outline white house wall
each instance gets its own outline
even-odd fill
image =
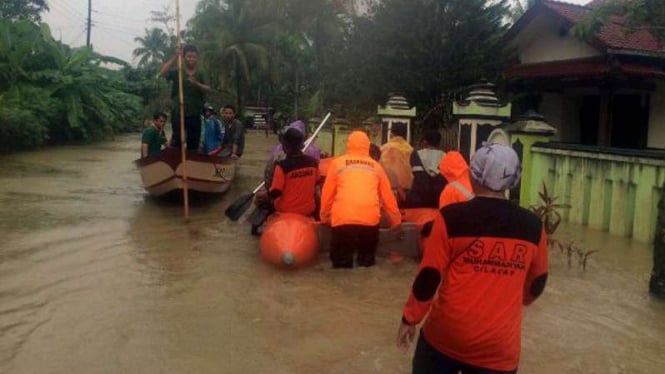
[[[601,55],[597,50],[588,44],[579,40],[571,35],[566,29],[561,27],[558,21],[552,17],[547,17],[543,15],[539,15],[532,20],[530,24],[523,29],[514,41],[520,52],[519,56],[521,64],[541,63],[545,62],[587,58]]]
[[[648,140],[647,146],[651,148],[665,148],[665,84],[661,82],[657,86],[656,91],[651,94],[650,113],[649,119]]]

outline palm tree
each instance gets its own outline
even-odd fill
[[[138,65],[141,67],[152,68],[158,67],[164,60],[168,46],[168,36],[159,28],[154,28],[150,29],[145,29],[145,36],[141,37],[137,37],[133,40],[141,45],[135,49],[134,49],[132,54],[134,58],[140,58]]]
[[[276,23],[264,17],[253,9],[253,1],[229,0],[223,2],[216,0],[207,0],[199,3],[195,15],[190,22],[192,36],[202,51],[202,61],[204,68],[210,75],[214,86],[220,87],[232,82],[235,87],[236,102],[238,109],[242,111],[243,97],[243,89],[250,87],[254,77],[262,72],[268,71],[270,66],[269,55],[267,46],[278,27]]]

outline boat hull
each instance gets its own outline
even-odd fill
[[[188,151],[186,164],[182,164],[180,150],[173,148],[168,148],[158,154],[134,161],[140,173],[144,189],[152,196],[157,197],[165,195],[173,191],[183,189],[185,185],[184,174],[186,165],[187,181],[188,190],[204,193],[219,194],[226,192],[230,187],[236,173],[236,161],[232,159],[223,157],[203,155]]]

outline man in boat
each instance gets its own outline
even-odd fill
[[[446,184],[446,179],[440,174],[440,164],[445,154],[440,148],[441,136],[438,131],[429,131],[424,134],[421,144],[422,148],[416,152],[411,152],[410,162],[413,178],[412,188],[408,192],[404,203],[401,207],[408,208],[438,208],[440,195]]]
[[[407,192],[411,188],[413,181],[413,176],[409,162],[413,149],[410,144],[406,141],[407,133],[407,128],[405,124],[399,123],[392,125],[388,142],[381,146],[381,164],[384,169],[394,175],[395,179],[391,183],[392,189],[400,205],[405,201]]]
[[[273,202],[275,211],[282,213],[294,213],[306,216],[312,216],[316,209],[315,197],[317,184],[319,179],[318,160],[302,152],[304,141],[304,134],[296,128],[290,128],[284,133],[282,144],[286,157],[275,163],[274,172],[268,195]]]
[[[283,144],[285,132],[294,129],[302,134],[303,137],[306,138],[306,124],[299,120],[292,123],[283,131],[279,135],[280,144],[276,146],[272,149],[264,171],[264,180],[266,188],[256,193],[255,201],[256,209],[253,211],[248,220],[252,224],[251,235],[258,235],[262,225],[272,211],[272,206],[268,192],[269,188],[272,184],[275,169],[275,165],[287,157]],[[320,149],[312,142],[304,153],[310,157],[316,160],[318,165],[321,155]],[[318,206],[318,196],[315,196],[317,208]]]
[[[287,157],[284,151],[281,139],[280,140],[280,144],[276,145],[271,151],[264,172],[264,178],[267,187],[272,183],[272,176],[275,163]],[[319,163],[321,156],[321,150],[312,142],[304,153],[313,158]],[[287,131],[293,128],[300,132],[306,139],[307,135],[306,126],[304,122],[298,120],[291,123],[285,130]],[[284,136],[280,133],[280,137]]]
[[[221,150],[223,139],[224,139],[225,131],[224,127],[221,122],[217,117],[214,108],[210,105],[206,105],[204,109],[204,116],[203,139],[200,145],[200,150],[207,155],[217,155]]]
[[[141,143],[141,157],[144,158],[160,152],[167,141],[164,132],[164,127],[168,116],[162,112],[158,112],[153,116],[153,120],[150,126],[143,131]]]
[[[171,89],[171,94],[173,106],[171,122],[173,131],[170,146],[175,147],[180,146],[180,125],[179,102],[179,87],[177,66],[174,67],[178,55],[182,55],[184,62],[182,71],[183,83],[184,123],[187,149],[195,151],[198,150],[201,131],[201,110],[205,101],[205,95],[211,88],[205,84],[205,79],[202,73],[197,68],[198,52],[195,46],[191,45],[187,45],[181,50],[177,49],[176,54],[162,65],[159,75],[172,82]]]
[[[413,361],[413,373],[516,373],[519,364],[522,314],[523,305],[528,305],[541,295],[545,287],[548,267],[546,233],[538,216],[506,199],[505,192],[518,184],[521,172],[518,156],[512,148],[498,143],[482,147],[474,155],[471,162],[471,177],[476,197],[470,201],[446,206],[435,219],[432,227],[424,236],[424,255],[403,313],[401,325],[398,330],[397,344],[405,353],[416,334],[416,326],[427,316],[418,341]]]
[[[225,105],[222,109],[222,120],[225,130],[225,135],[223,143],[223,150],[224,154],[236,159],[241,157],[243,153],[245,144],[245,129],[243,125],[236,117],[236,109],[231,105]]]
[[[441,192],[439,200],[439,209],[448,205],[459,202],[464,202],[470,200],[474,197],[471,181],[469,173],[469,168],[467,163],[460,152],[450,150],[440,162],[440,171],[443,176],[448,182]]]
[[[398,228],[401,223],[401,216],[386,173],[380,165],[369,156],[370,142],[368,137],[363,131],[354,131],[347,138],[347,153],[332,160],[322,190],[320,219],[322,223],[332,225],[332,238],[330,256],[334,268],[352,268],[354,264],[354,254],[357,253],[357,265],[363,267],[369,267],[375,265],[375,255],[379,237],[379,227],[382,206],[385,211],[391,228]]]

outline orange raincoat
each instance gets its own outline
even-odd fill
[[[391,227],[401,224],[401,217],[395,197],[392,192],[390,183],[383,168],[369,156],[370,141],[366,134],[360,131],[354,131],[349,136],[347,142],[347,153],[332,160],[326,174],[326,179],[322,190],[320,218],[322,223],[329,223],[334,227],[345,225],[359,225],[374,226],[380,223],[382,206],[390,222]]]
[[[472,199],[474,196],[470,180],[470,173],[468,164],[460,153],[456,151],[450,151],[441,159],[440,166],[440,172],[446,179],[448,183],[441,193],[439,201],[439,209],[448,205],[459,202],[464,202]]]

